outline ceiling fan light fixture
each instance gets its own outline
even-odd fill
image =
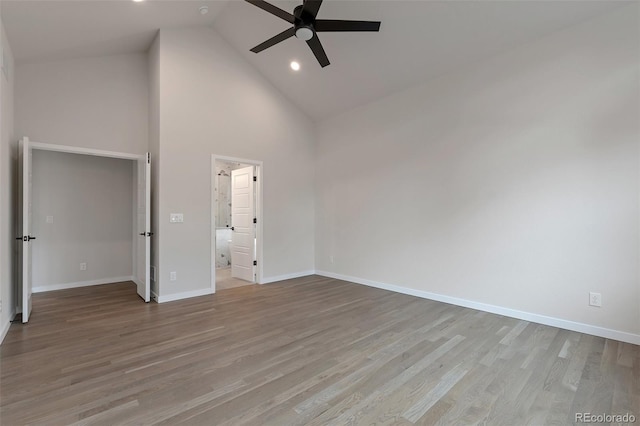
[[[295,36],[299,39],[306,41],[311,39],[313,37],[314,33],[314,32],[310,27],[306,26],[301,26],[295,29]]]
[[[379,32],[381,21],[328,20],[324,19],[316,19],[319,10],[323,0],[303,0],[303,4],[295,7],[292,14],[264,0],[245,0],[249,3],[293,25],[292,26],[249,50],[253,53],[259,53],[294,36],[299,39],[304,40],[316,58],[321,67],[329,66],[330,62],[316,32]]]

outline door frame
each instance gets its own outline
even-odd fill
[[[263,224],[264,220],[263,215],[263,161],[211,154],[211,185],[210,192],[211,196],[210,225],[210,230],[211,248],[210,253],[211,275],[211,289],[214,294],[216,290],[216,266],[216,221],[218,206],[215,195],[216,183],[216,172],[215,165],[216,161],[231,162],[235,162],[244,164],[255,167],[255,175],[257,179],[255,183],[255,212],[257,220],[256,227],[256,259],[257,263],[256,272],[256,284],[263,284]]]
[[[147,158],[147,154],[135,154],[111,151],[88,148],[62,145],[39,142],[29,140],[29,148],[32,150],[50,151],[64,153],[85,155],[111,158],[128,160],[132,160],[134,165],[137,165],[137,161],[142,158]],[[21,285],[21,274],[17,274],[18,281],[16,285],[18,293],[22,292]],[[21,305],[17,307],[17,313],[21,313],[22,309],[21,303],[18,304]],[[134,257],[133,261],[135,262],[136,250],[134,250]]]

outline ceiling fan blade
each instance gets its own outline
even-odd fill
[[[335,32],[368,31],[379,31],[381,22],[377,21],[361,21],[339,20],[315,20],[314,27],[317,32]]]
[[[323,0],[304,0],[303,3],[303,13],[305,12],[312,15],[315,18],[317,15]]]
[[[263,0],[244,0],[284,20],[293,24],[295,21],[295,16]]]
[[[293,27],[282,32],[260,44],[249,50],[255,53],[258,53],[295,35],[295,28]]]
[[[324,67],[328,66],[330,63],[320,41],[316,33],[314,33],[313,37],[309,40],[307,40],[307,44],[311,49],[321,66]]]

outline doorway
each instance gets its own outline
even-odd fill
[[[245,286],[261,282],[262,271],[260,259],[262,251],[261,240],[261,162],[257,161],[213,155],[212,160],[212,260],[212,287],[214,291]]]
[[[19,282],[20,286],[18,312],[22,314],[22,322],[28,322],[32,305],[31,300],[33,292],[88,286],[113,282],[113,275],[107,279],[101,278],[118,269],[113,265],[125,263],[126,276],[119,276],[116,281],[134,281],[139,296],[147,303],[150,299],[150,158],[148,154],[139,155],[73,147],[34,142],[25,137],[20,141],[19,158],[19,168],[20,202],[18,203],[21,233],[19,240]],[[34,289],[32,264],[35,233],[38,229],[43,233],[38,240],[41,260],[63,253],[63,261],[53,261],[56,268],[66,267],[57,276],[50,271],[40,283],[41,287]],[[43,152],[39,161],[40,166],[53,165],[40,170],[48,170],[48,179],[40,180],[39,205],[48,207],[35,218],[33,214],[33,151]],[[117,202],[129,207],[119,212],[118,221],[108,215],[109,202]],[[92,191],[101,180],[116,181],[115,185],[93,195]],[[65,165],[81,174],[72,176],[68,173],[63,173]],[[84,223],[89,240],[80,238]],[[101,209],[87,200],[98,201],[98,197],[102,200]],[[103,240],[94,236],[113,233]],[[93,256],[95,263],[87,262],[86,256]],[[89,272],[100,278],[86,279]],[[100,229],[91,229],[92,224],[100,224]],[[90,205],[90,209],[79,209],[84,204]],[[73,272],[74,264],[79,267],[79,272]],[[39,221],[34,229],[34,218]],[[120,248],[123,253],[114,254]],[[128,201],[122,197],[132,197]]]

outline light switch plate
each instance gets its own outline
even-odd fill
[[[184,221],[184,215],[181,213],[171,213],[170,216],[170,223],[183,223]]]

